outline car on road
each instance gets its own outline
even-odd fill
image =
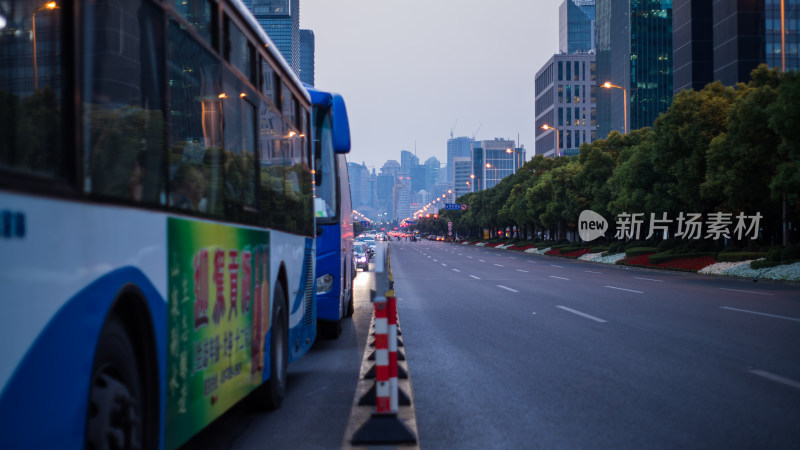
[[[369,261],[370,257],[367,249],[368,245],[361,243],[355,243],[353,249],[353,259],[354,267],[358,269],[369,270]]]

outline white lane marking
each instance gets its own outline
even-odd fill
[[[773,296],[775,294],[755,291],[744,290],[734,289],[724,288],[720,288],[718,289],[729,291],[740,292],[761,295]]]
[[[550,278],[554,278],[564,280],[568,280],[566,281],[570,280],[567,278],[555,276],[549,276]]]
[[[563,266],[555,265],[549,265],[552,267],[559,268],[563,268]]]
[[[514,259],[518,259],[515,257],[511,256],[507,258]]]
[[[473,257],[471,256],[466,256],[470,259],[473,259]]]
[[[462,272],[458,269],[451,269],[456,272]]]
[[[770,317],[774,318],[778,318],[793,321],[800,322],[800,319],[784,316],[776,315],[765,313],[747,310],[722,306],[719,308],[735,311],[748,313],[758,315]]]
[[[532,315],[536,315],[536,312],[532,312]]]
[[[459,253],[458,254],[459,256],[463,256],[463,254]]]
[[[427,258],[431,258],[431,256],[427,255],[426,254]]]
[[[520,272],[528,273],[528,271],[527,270],[519,269],[515,269]]]
[[[663,280],[653,279],[641,277],[633,277],[636,279],[648,281],[659,282],[663,282]]]
[[[761,370],[754,370],[752,369],[747,371],[773,381],[787,385],[796,389],[800,389],[800,382],[768,372]]]
[[[433,259],[434,262],[438,262],[438,260],[437,259]]]
[[[576,310],[563,306],[556,306],[559,308],[578,315],[598,322],[603,323],[607,322],[607,321]]]
[[[505,267],[503,265],[497,264],[496,263],[493,265],[500,267]]]
[[[528,260],[528,262],[536,264],[536,262],[531,260]]]
[[[442,264],[442,266],[446,267],[448,266],[444,263],[440,263]]]
[[[605,286],[603,287],[619,290],[636,293],[643,294],[643,292],[641,291],[634,290],[616,287],[610,286]]]
[[[479,259],[479,262],[486,262],[483,260]]]
[[[326,386],[321,387],[306,394],[305,393],[305,397],[308,397],[314,394],[322,391],[327,389],[328,387]]]
[[[517,293],[520,291],[501,285],[496,285],[497,287],[513,292]]]
[[[469,275],[470,277],[475,279],[479,280],[482,279],[474,275]]]
[[[597,274],[602,274],[601,272],[591,271],[586,270],[583,272]]]

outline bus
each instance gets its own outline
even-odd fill
[[[351,198],[346,156],[350,149],[349,127],[345,104],[340,95],[322,91],[306,86],[311,97],[312,111],[313,144],[315,156],[315,209],[317,224],[317,234],[316,285],[318,333],[325,338],[338,338],[342,330],[342,320],[353,315],[353,279],[355,275],[353,264],[353,231]]]
[[[310,95],[240,0],[8,1],[0,3],[0,254],[0,430],[4,448],[177,448],[246,395],[267,408],[278,408],[285,395],[287,365],[304,355],[316,339],[314,183]]]

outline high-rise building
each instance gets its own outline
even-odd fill
[[[788,0],[783,2],[779,0],[765,0],[764,18],[765,28],[765,53],[767,65],[774,68],[781,68],[785,56],[785,70],[800,70],[800,3],[796,0]],[[785,53],[781,51],[781,3],[783,3],[784,11],[784,39],[786,49]]]
[[[401,150],[401,170],[408,174],[410,174],[414,168],[416,168],[419,164],[419,158],[413,153],[407,150]]]
[[[595,49],[595,0],[564,0],[559,9],[559,49],[561,53],[580,53],[593,52]]]
[[[515,173],[524,163],[526,158],[524,147],[517,148],[513,140],[496,138],[492,140],[475,141],[472,147],[472,171],[469,175],[475,175],[475,184],[470,183],[474,191],[492,188],[504,178]]]
[[[628,131],[652,125],[656,117],[670,106],[673,93],[672,60],[672,0],[630,0],[626,1],[596,0],[597,86],[598,138],[605,138],[611,130]],[[621,88],[600,88],[606,81]]]
[[[474,186],[476,180],[471,176],[473,173],[472,157],[454,157],[453,160],[454,176],[453,187],[452,189],[455,194],[455,199],[465,194],[478,191],[479,189]]]
[[[454,138],[451,133],[451,137],[447,142],[447,164],[444,179],[452,186],[454,182],[454,158],[459,157],[470,157],[472,144],[475,140],[473,138],[465,137],[460,137]]]
[[[257,21],[263,28],[280,51],[284,58],[296,75],[300,75],[300,40],[299,17],[300,13],[299,0],[243,0],[243,2],[253,14]]]
[[[299,77],[301,81],[312,86],[315,84],[315,38],[313,30],[301,29],[300,32],[300,52]]]
[[[784,60],[781,44],[781,25],[780,0],[717,0],[712,3],[696,0],[673,0],[674,92],[687,88],[700,89],[709,82],[718,80],[727,85],[732,86],[739,82],[749,82],[752,70],[762,63],[774,68],[781,68]],[[800,31],[797,25],[800,21],[800,5],[797,1],[784,2],[784,40],[786,45],[785,64],[786,70],[800,70]]]
[[[549,156],[576,155],[581,143],[590,143],[596,139],[597,118],[596,105],[596,68],[595,55],[590,53],[556,54],[536,73],[535,82],[535,154]],[[554,129],[542,129],[544,125]]]

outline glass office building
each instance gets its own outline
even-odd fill
[[[299,17],[299,0],[243,0],[244,4],[250,9],[257,21],[267,33],[296,75],[300,75],[300,40]]]
[[[625,1],[597,0],[596,6],[597,32],[597,94],[598,138],[605,138],[612,129],[624,133],[627,108],[628,122],[628,131],[652,125],[657,116],[669,108],[673,94],[672,59],[672,0],[635,0]],[[606,81],[625,89],[607,89],[599,87]],[[627,105],[624,101],[627,92]]]
[[[299,77],[301,81],[314,87],[315,81],[315,37],[312,30],[300,29],[300,70]]]
[[[595,0],[564,0],[559,9],[559,49],[561,53],[574,53],[595,51]]]
[[[764,18],[765,42],[765,53],[767,65],[774,68],[782,68],[784,55],[782,51],[781,32],[781,0],[765,0]],[[800,70],[800,0],[784,0],[784,14],[785,68],[787,70]]]

